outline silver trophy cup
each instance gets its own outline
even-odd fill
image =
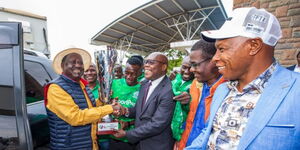
[[[115,63],[117,60],[117,51],[111,48],[112,47],[108,47],[106,48],[108,49],[104,50],[95,51],[95,56],[96,64],[98,71],[98,78],[100,86],[99,91],[99,95],[100,99],[104,104],[108,104],[111,103],[111,90],[112,82],[114,78],[114,73],[113,71]],[[113,122],[113,118],[109,115],[105,115],[98,124],[97,134],[100,135],[109,134],[113,134],[116,129],[118,129],[118,122]]]
[[[95,56],[96,64],[98,71],[98,77],[100,85],[100,87],[99,92],[101,101],[105,103],[106,104],[110,103],[111,87],[114,76],[113,70],[115,63],[117,60],[117,51],[111,48],[112,47],[107,47],[107,50],[103,50],[95,51]]]

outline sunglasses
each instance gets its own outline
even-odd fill
[[[144,60],[144,64],[154,65],[156,62],[164,64],[166,63],[161,61],[148,59],[146,60]]]

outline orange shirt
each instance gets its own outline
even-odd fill
[[[188,114],[186,122],[186,126],[178,145],[178,150],[183,150],[185,147],[190,133],[192,129],[193,124],[195,115],[197,111],[198,106],[202,91],[203,85],[203,84],[198,82],[195,78],[191,85],[190,92],[192,99],[190,103],[190,110]],[[210,91],[210,95],[205,98],[205,120],[206,122],[208,118],[210,113],[210,107],[214,93],[216,89],[221,83],[225,82],[225,81],[222,76],[211,88]]]

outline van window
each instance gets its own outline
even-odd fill
[[[40,63],[30,61],[26,61],[24,62],[25,76],[25,88],[26,100],[27,104],[38,101],[43,100],[44,95],[43,94],[43,88],[51,79],[49,75],[45,69]]]

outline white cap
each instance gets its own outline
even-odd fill
[[[232,17],[228,18],[219,30],[205,31],[201,32],[204,39],[207,40],[225,39],[239,36],[251,38],[255,38],[257,37],[261,38],[264,43],[271,46],[275,46],[278,41],[282,36],[281,28],[279,23],[276,17],[264,9],[258,9],[254,7],[248,8],[238,8],[233,11]]]

